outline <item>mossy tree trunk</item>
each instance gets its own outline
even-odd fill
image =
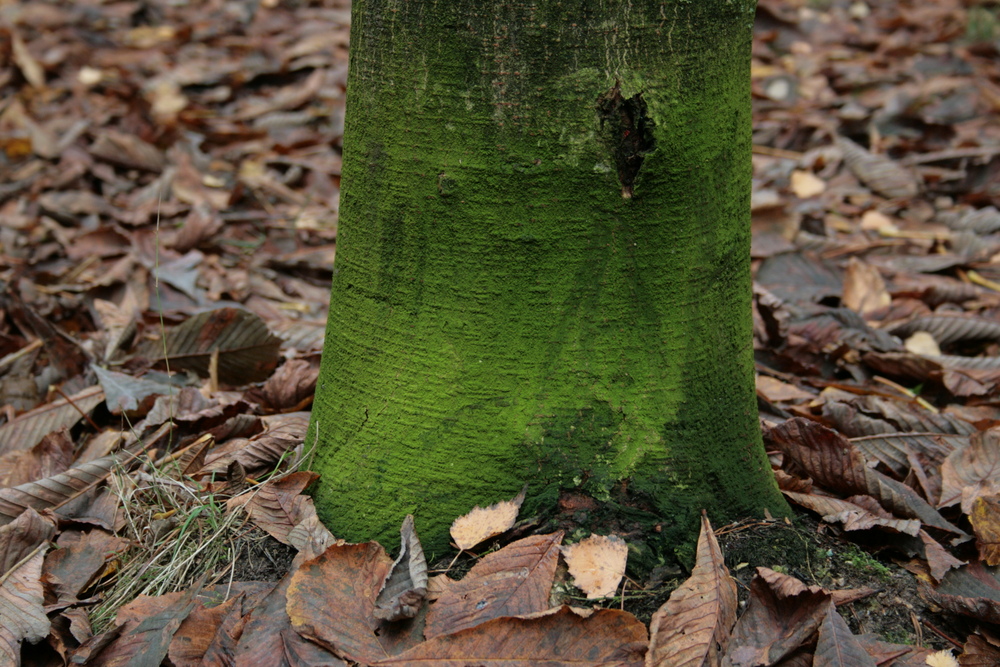
[[[527,512],[554,507],[561,489],[575,489],[657,525],[655,550],[689,540],[702,507],[717,519],[784,509],[760,442],[753,383],[749,257],[750,137],[749,63],[753,0],[568,0],[561,2],[354,0],[340,227],[330,315],[313,420],[319,450],[314,466],[323,476],[315,497],[321,516],[340,538],[394,540],[403,515],[412,512],[430,552],[445,546],[449,522],[473,506],[511,497],[528,482]]]

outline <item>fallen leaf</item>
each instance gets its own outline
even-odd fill
[[[536,535],[524,538],[486,556],[474,565],[461,581],[449,581],[428,613],[425,630],[426,638],[455,633],[501,616],[521,616],[542,611],[549,607],[549,596],[558,563],[559,544],[564,534],[560,531],[546,535]]]
[[[373,663],[392,655],[396,646],[406,646],[394,634],[406,633],[405,624],[387,624],[374,617],[374,609],[378,592],[389,573],[392,562],[380,544],[369,542],[361,544],[333,544],[317,558],[305,561],[293,575],[288,589],[286,609],[293,628],[300,634],[345,659],[363,663]]]
[[[1000,565],[1000,494],[991,496],[979,496],[974,502],[969,518],[977,538],[977,544],[981,558],[988,565],[993,566]]]
[[[790,186],[792,191],[795,196],[803,199],[815,196],[823,193],[826,189],[826,185],[824,181],[810,172],[801,170],[794,170],[790,176]]]
[[[219,308],[195,315],[177,327],[167,332],[165,340],[153,342],[144,347],[144,354],[154,361],[165,360],[174,368],[192,370],[204,377],[209,376],[209,366],[212,355],[218,353],[219,381],[235,386],[261,381],[270,376],[277,362],[281,340],[269,332],[266,325],[260,317],[246,310],[234,308]]]
[[[848,262],[844,277],[842,301],[845,306],[864,316],[889,306],[891,302],[891,297],[888,292],[884,281],[878,269],[852,256]]]
[[[571,608],[564,606],[529,618],[507,617],[497,618],[454,634],[439,636],[424,642],[394,657],[386,658],[376,663],[380,667],[465,667],[469,665],[488,664],[498,667],[518,667],[560,665],[572,665],[580,667],[596,667],[610,665],[625,667],[640,667],[647,638],[645,626],[629,613],[617,610],[601,609],[583,617]]]
[[[606,536],[593,535],[574,544],[562,547],[562,552],[575,585],[582,590],[588,599],[607,597],[613,596],[624,575],[628,551],[627,545],[620,537],[613,535]]]
[[[854,636],[847,624],[837,611],[835,605],[831,602],[827,608],[826,614],[819,627],[816,647],[812,667],[876,667],[877,663],[865,650]]]
[[[511,500],[496,503],[484,509],[478,506],[474,507],[470,512],[454,520],[450,529],[451,537],[460,550],[468,550],[486,540],[501,534],[513,527],[519,510],[526,494],[526,485],[519,494]]]
[[[645,667],[700,667],[704,665],[716,665],[726,650],[737,612],[737,594],[736,585],[724,563],[724,558],[707,517],[703,516],[694,567],[689,578],[671,594],[670,599],[653,614],[650,626],[650,643],[645,662]]]
[[[777,663],[800,647],[819,627],[826,615],[826,611],[831,598],[829,594],[821,589],[806,587],[799,582],[797,586],[787,582],[791,577],[773,577],[776,573],[765,568],[757,568],[757,574],[750,584],[750,597],[746,611],[737,622],[730,640],[730,646],[722,662],[723,667],[753,667]],[[774,579],[775,584],[769,583],[768,578]]]
[[[19,665],[21,654],[20,646],[22,641],[26,640],[31,643],[37,643],[49,635],[50,623],[43,607],[43,589],[41,579],[41,574],[45,551],[44,545],[40,545],[0,575],[0,654],[1,662],[10,665]]]
[[[401,527],[401,543],[400,552],[378,594],[373,614],[376,618],[387,621],[395,621],[415,617],[420,609],[427,591],[428,582],[427,565],[422,547],[415,531],[413,516],[407,515]]]

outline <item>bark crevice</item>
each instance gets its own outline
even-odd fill
[[[609,90],[598,97],[596,104],[602,134],[612,153],[622,188],[622,197],[627,199],[632,197],[634,190],[634,184],[645,157],[655,150],[655,139],[653,133],[655,122],[648,116],[647,105],[640,92],[627,99],[621,94],[620,82],[616,80],[615,85]]]

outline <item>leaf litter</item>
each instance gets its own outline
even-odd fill
[[[592,589],[568,556],[592,541],[575,520],[597,506],[580,490],[564,490],[553,519],[517,519],[523,495],[455,520],[456,563],[424,563],[413,519],[402,526],[403,548],[394,561],[378,544],[345,545],[320,523],[308,495],[306,424],[317,374],[335,246],[349,20],[348,5],[330,0],[317,3],[91,5],[20,3],[0,11],[10,57],[0,71],[5,103],[0,112],[0,442],[0,655],[11,664],[345,664],[453,664],[489,660],[496,664],[771,664],[994,664],[999,663],[996,450],[1000,369],[1000,189],[1000,15],[991,4],[759,0],[753,50],[754,158],[753,200],[754,340],[761,417],[778,485],[803,512],[794,523],[749,520],[712,530],[705,519],[689,576],[673,564],[629,565],[630,527],[608,521],[616,565],[595,558],[591,571],[610,574]],[[601,604],[629,609],[595,609],[591,597],[611,593]],[[333,613],[328,599],[342,600],[347,615]]]

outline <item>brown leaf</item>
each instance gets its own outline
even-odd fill
[[[319,370],[319,366],[303,359],[292,359],[281,366],[267,381],[262,388],[262,392],[269,408],[275,411],[285,411],[289,409],[303,409],[302,405],[310,401],[315,391]]]
[[[267,430],[248,439],[236,438],[217,448],[206,457],[206,464],[195,474],[200,475],[223,472],[233,460],[238,460],[247,471],[269,469],[288,452],[302,444],[308,428],[309,420],[309,413],[300,412],[269,416],[261,418]]]
[[[766,568],[758,568],[750,588],[750,599],[746,611],[736,623],[728,650],[722,663],[723,667],[751,667],[774,664],[800,647],[818,628],[825,616],[831,596],[821,589],[804,587],[799,581],[798,585],[788,582],[791,577],[779,576]],[[775,584],[768,582],[769,577]]]
[[[717,665],[720,658],[725,652],[737,614],[737,594],[736,585],[724,563],[724,558],[707,517],[703,516],[694,567],[689,578],[671,594],[670,598],[652,617],[650,627],[650,645],[645,661],[645,667],[699,667],[703,665]]]
[[[427,591],[428,579],[426,562],[423,550],[415,531],[413,516],[407,515],[401,527],[401,543],[400,552],[379,592],[373,613],[376,618],[387,621],[395,621],[415,617],[420,609]]]
[[[165,599],[161,605],[156,598],[140,598],[132,603],[141,602],[151,603],[150,615],[144,614],[141,621],[130,621],[117,640],[90,663],[98,667],[158,667],[167,655],[171,640],[183,621],[194,609],[199,586],[196,586],[178,596]],[[123,611],[119,611],[117,622],[123,622]]]
[[[941,467],[942,485],[940,507],[945,507],[960,501],[963,513],[970,514],[976,497],[1000,494],[1000,426],[974,434],[969,438],[969,445],[956,450],[947,456]]]
[[[450,529],[451,536],[458,548],[464,551],[472,548],[486,540],[501,534],[511,528],[515,523],[519,509],[524,500],[527,488],[527,485],[513,500],[496,503],[484,509],[477,506],[468,513],[454,520]]]
[[[911,453],[919,454],[931,465],[940,465],[951,451],[968,444],[968,436],[938,434],[940,433],[896,433],[852,438],[851,442],[861,450],[866,460],[879,462],[885,465],[897,476],[901,478],[905,477],[910,468],[908,457]]]
[[[40,545],[0,575],[0,663],[19,666],[21,653],[20,648],[21,642],[25,640],[31,643],[37,643],[49,635],[50,623],[43,607],[43,587],[40,579],[45,549]]]
[[[62,428],[47,435],[29,450],[18,450],[0,456],[0,487],[15,486],[58,474],[68,469],[72,463],[76,447],[74,442],[70,439],[67,429]]]
[[[318,557],[305,562],[293,576],[288,589],[286,609],[292,625],[298,633],[318,643],[342,658],[364,663],[372,663],[391,655],[396,642],[394,635],[407,630],[383,623],[374,617],[375,600],[392,564],[381,545],[371,542],[360,544],[334,544]]]
[[[832,602],[828,605],[825,617],[819,627],[817,643],[812,663],[813,667],[876,667],[876,662],[864,649],[855,638],[844,620],[836,610],[835,606]]]
[[[58,399],[19,416],[12,421],[0,426],[0,454],[12,451],[29,449],[38,443],[48,434],[61,428],[71,428],[79,422],[83,414],[88,413],[104,400],[104,393],[100,386],[94,386],[81,391],[65,399]]]
[[[911,488],[868,467],[862,454],[841,434],[810,420],[795,418],[765,431],[767,442],[781,451],[805,470],[815,483],[844,495],[869,495],[876,499],[883,508],[896,516],[919,519],[926,525],[963,536],[964,532],[947,521]]]
[[[244,507],[256,525],[284,544],[289,544],[288,534],[305,516],[298,500],[302,492],[320,476],[315,472],[298,471],[274,480],[270,480],[256,491]]]
[[[972,634],[967,638],[962,655],[959,656],[959,664],[963,667],[994,667],[1000,663],[1000,643],[989,641],[979,634]]]
[[[855,257],[851,257],[848,263],[845,274],[842,300],[844,305],[864,316],[889,306],[891,302],[891,298],[888,292],[884,281],[878,269],[861,261]]]
[[[1000,565],[1000,494],[991,496],[979,496],[974,502],[969,518],[977,538],[977,543],[981,559],[988,565],[993,566]]]
[[[886,156],[873,154],[846,137],[837,137],[837,143],[844,155],[845,163],[858,179],[877,193],[889,198],[903,198],[915,196],[920,191],[919,183],[915,175]]]
[[[281,340],[270,332],[261,318],[250,311],[234,308],[220,308],[195,315],[167,333],[164,341],[151,342],[143,348],[145,356],[155,361],[166,360],[172,368],[192,370],[203,377],[208,377],[210,361],[214,353],[218,354],[218,376],[220,381],[235,386],[261,381],[269,377],[276,365]]]
[[[924,554],[927,560],[931,575],[935,581],[941,581],[947,572],[952,569],[965,565],[965,562],[958,559],[951,554],[925,531],[921,530],[919,534],[924,547]]]
[[[49,520],[44,518],[32,509],[25,509],[15,520],[0,527],[0,573],[7,572],[17,563],[32,552],[39,544],[51,540],[56,531],[54,524]]]
[[[81,592],[103,573],[107,561],[127,547],[128,541],[103,530],[96,529],[85,532],[76,530],[66,530],[61,533],[57,542],[57,548],[49,552],[45,560],[45,580],[55,593],[59,602],[75,602]]]
[[[429,638],[461,631],[501,616],[521,616],[546,610],[549,605],[549,596],[558,562],[559,546],[563,531],[545,535],[536,535],[524,538],[486,556],[476,564],[462,580],[450,583],[431,608],[427,617],[425,635]]]
[[[906,520],[893,518],[883,511],[879,514],[873,513],[866,508],[846,500],[825,496],[784,491],[785,495],[792,501],[821,515],[824,521],[831,523],[842,523],[846,531],[867,530],[876,527],[883,527],[916,537],[920,530],[920,522],[916,520]]]
[[[161,172],[167,163],[166,158],[159,149],[133,135],[111,130],[102,130],[90,148],[90,153],[95,157],[117,165],[154,172]]]
[[[92,462],[78,465],[60,474],[10,488],[0,489],[0,525],[6,524],[16,518],[25,509],[30,507],[38,511],[60,505],[76,497],[82,492],[94,486],[106,478],[110,471],[118,462],[121,457],[113,455]]]
[[[932,587],[925,584],[921,586],[921,595],[927,597],[941,607],[951,612],[972,617],[984,622],[996,624],[1000,623],[1000,568],[986,566],[978,561],[947,573],[938,586]]]
[[[381,667],[422,667],[428,665],[439,667],[466,667],[471,664],[488,664],[494,667],[526,667],[532,665],[572,665],[583,667],[618,665],[625,667],[640,667],[647,637],[645,626],[629,613],[623,611],[602,609],[582,617],[569,607],[564,606],[529,618],[509,617],[497,618],[454,634],[439,636],[424,642],[397,656],[383,659],[375,664]]]

